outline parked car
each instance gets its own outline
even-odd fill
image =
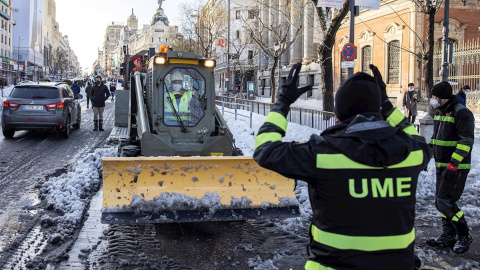
[[[3,102],[2,121],[2,131],[5,138],[12,138],[17,130],[27,130],[50,129],[50,130],[60,132],[64,138],[69,138],[71,128],[79,129],[81,122],[81,107],[77,99],[84,98],[80,94],[75,97],[70,87],[65,82],[54,83],[50,82],[46,83],[37,83],[30,82],[17,85],[11,92],[10,96]]]

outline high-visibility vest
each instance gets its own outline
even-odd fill
[[[176,99],[174,94],[170,93],[169,92],[169,97],[170,97],[175,108],[182,121],[188,121],[190,117],[190,107],[189,109],[191,98],[192,100],[192,94],[190,91],[186,91],[181,97],[179,102],[177,102],[178,100]],[[168,121],[177,121],[177,120],[170,105],[170,103],[167,98],[165,100],[164,119]]]

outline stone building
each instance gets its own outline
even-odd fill
[[[354,42],[357,48],[354,72],[363,71],[370,72],[368,66],[372,63],[376,65],[382,73],[384,80],[387,85],[387,93],[397,102],[396,106],[402,106],[401,102],[408,83],[415,83],[415,88],[425,92],[424,86],[425,82],[422,63],[418,57],[426,50],[426,37],[427,15],[419,11],[414,2],[405,0],[388,0],[381,1],[380,10],[361,10],[360,15],[355,18],[355,37]],[[449,25],[450,31],[449,37],[453,43],[474,38],[478,38],[480,22],[477,18],[480,13],[480,6],[475,0],[469,0],[464,7],[463,0],[450,0],[450,21]],[[344,45],[349,39],[349,21],[347,17],[336,35],[336,45],[333,52],[334,66],[334,90],[347,78],[348,69],[341,69],[341,51]],[[443,8],[440,8],[435,16],[435,52],[442,48]]]

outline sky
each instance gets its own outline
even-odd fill
[[[97,49],[103,46],[104,37],[107,26],[113,22],[121,22],[125,24],[133,9],[140,26],[144,24],[149,24],[158,7],[158,0],[84,0],[80,1],[64,0],[56,0],[56,19],[63,35],[68,35],[70,44],[78,58],[81,67],[91,72],[93,63],[97,58]],[[162,7],[169,20],[171,25],[178,25],[177,7],[181,3],[189,1],[187,0],[164,0]]]

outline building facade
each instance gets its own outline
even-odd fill
[[[381,2],[379,10],[362,10],[359,16],[355,18],[355,43],[357,50],[354,72],[363,71],[370,73],[369,64],[375,64],[382,73],[387,87],[388,95],[396,100],[396,106],[401,106],[404,93],[407,89],[408,83],[414,83],[416,88],[422,92],[426,92],[425,86],[424,69],[420,56],[426,52],[427,15],[419,10],[414,2],[405,0],[388,0]],[[450,0],[449,37],[453,43],[476,38],[480,35],[480,23],[476,18],[480,13],[480,7],[476,1],[468,1],[465,6],[462,0]],[[333,54],[334,62],[334,90],[348,77],[348,69],[341,69],[341,51],[344,45],[349,39],[349,20],[346,19],[337,33],[335,46]],[[440,8],[435,16],[435,51],[441,50],[443,45],[443,8]],[[439,67],[434,68],[434,80],[439,81]]]
[[[13,34],[13,27],[15,23],[13,19],[13,0],[0,0],[1,11],[0,12],[1,30],[0,37],[1,35],[0,42],[1,42],[0,51],[1,62],[0,67],[0,73],[1,75],[0,80],[3,85],[12,83],[12,82],[16,76],[15,66],[15,59],[13,56],[13,46],[12,42]]]

